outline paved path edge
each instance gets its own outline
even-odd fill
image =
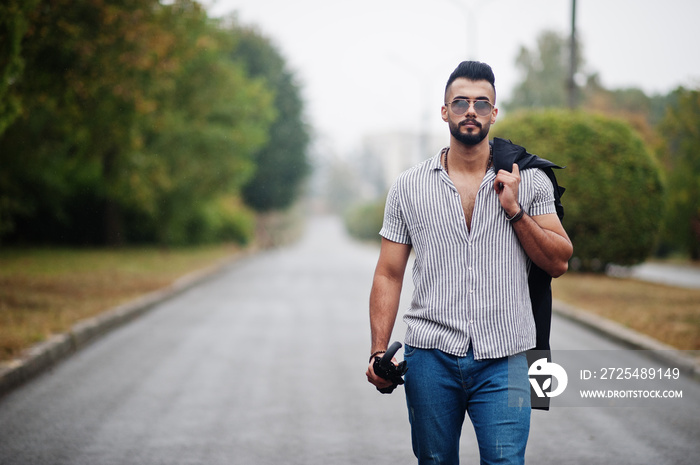
[[[61,361],[72,355],[98,338],[151,310],[157,305],[221,273],[228,267],[254,254],[256,250],[252,248],[233,255],[205,268],[187,274],[175,280],[172,284],[110,309],[96,316],[82,320],[73,325],[68,332],[55,335],[29,348],[18,358],[0,363],[0,398],[42,373],[47,371]]]
[[[649,354],[660,362],[673,367],[677,367],[696,380],[700,380],[700,360],[690,356],[675,348],[616,322],[578,308],[558,300],[554,298],[552,309],[554,313],[591,329],[631,349],[650,351]]]

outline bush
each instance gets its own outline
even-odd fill
[[[184,209],[176,215],[162,228],[159,242],[172,246],[183,246],[225,242],[232,242],[243,245],[248,244],[253,237],[255,230],[255,214],[237,199],[232,197],[223,197],[199,204],[194,208]]]
[[[189,233],[189,242],[195,244],[225,242],[233,242],[243,245],[247,244],[253,237],[255,228],[255,215],[237,199],[232,197],[223,197],[206,204],[199,210],[198,214],[190,224]]]
[[[383,199],[375,202],[360,204],[350,208],[346,212],[344,216],[345,227],[349,234],[356,239],[363,240],[381,241],[379,234],[383,221],[385,202]]]
[[[564,225],[574,245],[573,269],[600,271],[608,264],[631,265],[644,261],[655,246],[664,213],[664,189],[660,168],[641,139],[628,124],[622,121],[598,115],[560,110],[520,113],[509,116],[494,126],[494,135],[508,139],[532,152],[567,168],[556,173],[560,184],[567,189],[562,201],[565,210]]]

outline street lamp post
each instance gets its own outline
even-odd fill
[[[575,109],[577,105],[577,89],[575,80],[577,64],[576,26],[576,0],[572,0],[571,30],[570,41],[570,57],[568,83],[568,105],[570,109]]]

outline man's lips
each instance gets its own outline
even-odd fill
[[[475,127],[481,128],[482,126],[478,121],[472,120],[466,120],[462,122],[461,121],[460,126]]]

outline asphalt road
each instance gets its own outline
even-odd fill
[[[294,246],[257,255],[240,262],[209,281],[161,305],[143,317],[111,333],[48,372],[0,400],[0,464],[34,465],[181,464],[277,464],[414,464],[402,387],[391,395],[380,395],[367,383],[364,375],[369,347],[367,300],[377,253],[376,247],[351,242],[344,234],[338,220],[323,218],[310,221],[305,238]],[[700,389],[697,382],[682,381],[683,399],[645,407],[559,407],[547,412],[534,411],[528,454],[528,463],[551,464],[700,464]],[[630,354],[609,341],[557,317],[553,323],[553,345],[561,349],[610,349],[609,365],[629,363]],[[474,436],[468,423],[464,430],[462,463],[478,463]],[[402,339],[403,324],[397,323],[396,339]]]
[[[631,268],[629,272],[629,276],[637,279],[650,281],[675,286],[700,289],[700,268],[687,266],[675,266],[658,263],[644,263]]]

